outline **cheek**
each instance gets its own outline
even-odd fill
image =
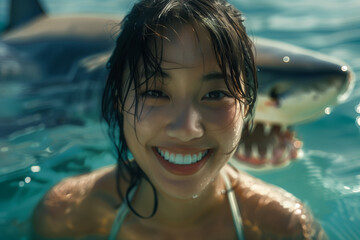
[[[203,116],[205,120],[207,130],[211,133],[215,134],[223,139],[222,142],[230,148],[234,148],[238,144],[240,140],[243,127],[243,114],[240,108],[240,104],[232,104],[222,108],[205,111]]]
[[[234,128],[238,129],[242,127],[243,119],[243,115],[240,108],[239,104],[232,103],[234,104],[230,104],[217,108],[210,108],[203,111],[203,121],[207,124],[209,129],[214,130],[220,130],[218,131],[228,130],[228,128]]]
[[[160,111],[159,112],[156,108],[152,108],[144,106],[143,108],[139,106],[138,113],[137,111],[138,116],[135,116],[134,108],[130,109],[129,112],[124,114],[124,130],[125,138],[127,141],[133,141],[135,137],[135,139],[142,144],[146,144],[144,142],[155,136],[157,132],[159,132],[161,128],[161,124],[164,122],[164,118]]]

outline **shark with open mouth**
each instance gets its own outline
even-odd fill
[[[4,137],[19,129],[23,129],[41,123],[44,127],[54,127],[60,124],[82,124],[81,118],[74,117],[72,112],[58,111],[51,103],[56,98],[60,99],[55,104],[73,104],[80,101],[87,102],[84,114],[97,116],[101,97],[103,87],[107,76],[106,63],[114,46],[116,33],[120,31],[119,24],[121,17],[81,15],[47,16],[38,0],[12,0],[10,8],[10,20],[7,28],[0,37],[0,84],[26,78],[34,94],[32,98],[39,98],[35,110],[30,107],[5,112],[4,120],[0,121],[0,136]],[[282,42],[254,37],[259,84],[258,99],[254,117],[254,125],[249,135],[239,147],[234,156],[236,162],[260,169],[286,165],[301,155],[302,142],[297,137],[291,126],[312,121],[324,115],[326,110],[345,101],[353,88],[355,80],[352,70],[346,63],[326,55]],[[70,90],[66,92],[56,92],[57,85]],[[15,119],[26,119],[23,121],[12,121]]]
[[[251,133],[239,147],[235,155],[236,160],[249,166],[261,169],[285,165],[302,156],[302,142],[296,138],[292,126],[313,121],[328,113],[335,106],[345,101],[353,89],[355,81],[354,74],[348,65],[342,61],[320,53],[282,42],[266,39],[255,39],[257,53],[256,60],[258,71],[259,84],[257,105],[254,118],[254,124]]]

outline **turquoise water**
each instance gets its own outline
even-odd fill
[[[80,90],[86,81],[79,82],[68,85],[47,85],[36,88],[29,86],[25,80],[14,82],[0,82],[0,134],[0,149],[0,232],[4,239],[26,239],[30,226],[29,218],[33,208],[48,188],[65,177],[89,171],[115,162],[105,133],[105,127],[98,123],[96,104],[97,98],[93,99]],[[283,187],[305,202],[313,211],[331,238],[347,240],[360,239],[360,116],[360,86],[358,81],[351,95],[345,103],[333,109],[330,114],[310,123],[293,127],[299,137],[304,143],[304,157],[286,167],[263,172],[251,171],[254,175]],[[355,0],[346,0],[342,1],[328,0],[314,1],[310,0],[296,1],[275,0],[271,1],[259,0],[235,0],[231,2],[245,13],[249,33],[255,36],[265,37],[283,41],[321,52],[345,60],[360,78],[360,3]],[[116,0],[44,0],[43,3],[50,14],[75,13],[94,13],[121,14],[131,7],[132,1]],[[8,1],[0,0],[0,28],[6,24]],[[11,132],[11,120],[25,127]],[[47,121],[58,117],[59,121],[45,124],[42,116],[47,116]],[[24,111],[28,113],[25,118],[22,114]]]

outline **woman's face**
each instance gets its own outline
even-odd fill
[[[176,32],[170,30],[164,33],[162,62],[161,67],[164,73],[150,80],[148,90],[144,84],[139,88],[140,96],[138,111],[138,117],[134,117],[135,108],[133,104],[135,95],[131,90],[124,104],[124,133],[126,141],[137,163],[146,174],[159,192],[180,199],[186,199],[202,192],[217,176],[220,170],[230,158],[240,140],[243,124],[243,114],[241,104],[232,97],[224,81],[224,77],[218,65],[209,35],[204,29],[194,27],[189,24],[176,28]]]

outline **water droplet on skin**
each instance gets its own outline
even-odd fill
[[[294,213],[294,214],[299,215],[302,213],[301,209],[296,209]]]

